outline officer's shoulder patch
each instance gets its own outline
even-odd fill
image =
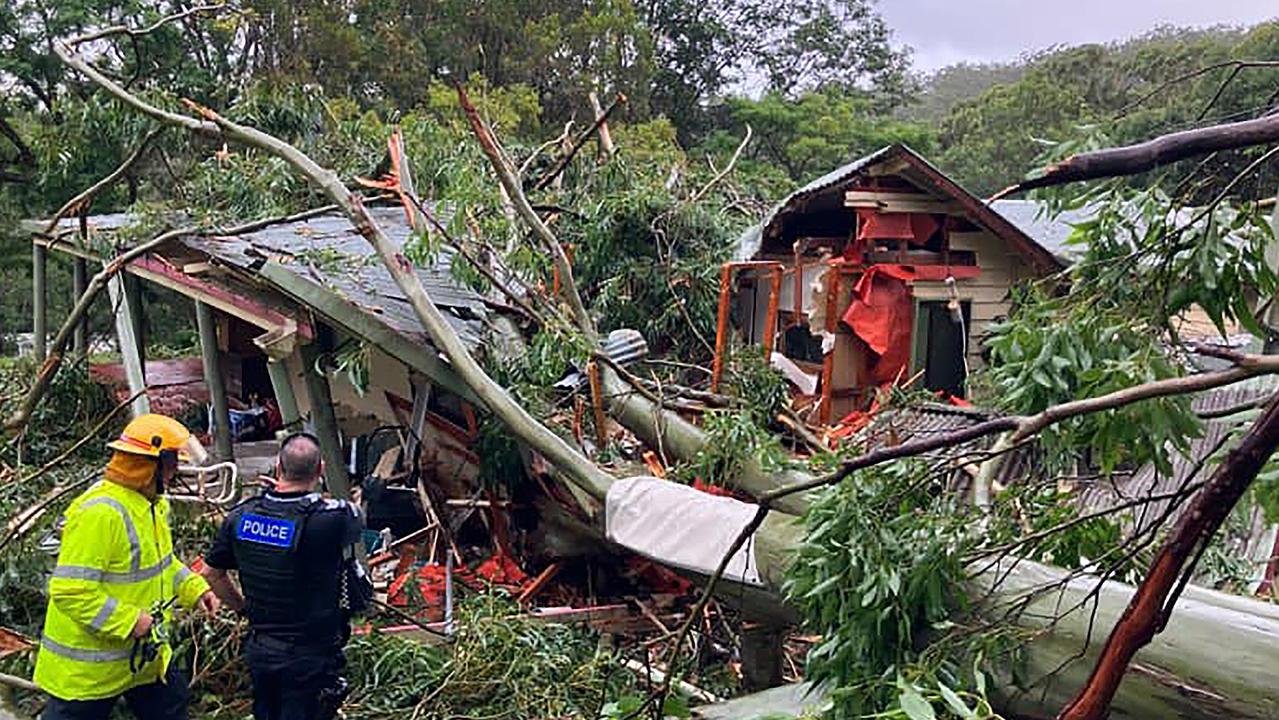
[[[339,511],[348,513],[354,516],[358,517],[358,512],[357,508],[354,504],[343,499],[324,499],[321,509],[327,511]]]
[[[284,548],[291,547],[296,531],[296,523],[291,520],[264,516],[249,512],[245,512],[239,516],[236,526],[236,538],[240,540]]]

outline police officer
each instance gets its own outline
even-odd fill
[[[285,438],[277,459],[275,487],[263,495],[246,501],[228,515],[205,558],[208,583],[223,603],[247,616],[251,630],[244,651],[254,691],[253,713],[257,720],[309,720],[333,717],[345,694],[343,645],[349,637],[351,605],[345,586],[354,574],[364,578],[355,556],[355,544],[361,541],[362,521],[355,506],[345,501],[325,499],[317,492],[324,467],[317,438],[304,432]],[[237,570],[243,593],[229,579],[227,570]]]

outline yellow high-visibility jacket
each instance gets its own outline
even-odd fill
[[[174,558],[169,522],[170,504],[163,497],[154,502],[135,491],[102,479],[86,491],[68,507],[57,564],[49,583],[49,602],[34,675],[35,682],[52,696],[73,701],[114,697],[135,686],[156,682],[165,676],[172,650],[165,644],[156,659],[134,673],[129,666],[134,643],[131,633],[141,612],[150,611],[158,622],[162,621],[156,610],[176,597],[178,604],[190,609],[208,588],[207,582]],[[163,622],[172,622],[167,609]]]

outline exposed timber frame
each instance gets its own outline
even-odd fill
[[[213,309],[206,303],[196,300],[195,305],[203,369],[205,381],[213,408],[215,446],[218,459],[222,461],[234,460],[234,455],[227,395],[221,363],[216,324]]]

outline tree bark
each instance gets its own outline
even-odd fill
[[[1150,642],[1167,624],[1181,589],[1189,579],[1199,555],[1225,520],[1279,445],[1279,403],[1272,402],[1238,446],[1230,452],[1180,518],[1108,639],[1090,678],[1078,695],[1058,716],[1059,720],[1101,720],[1105,715],[1135,653]]]
[[[1077,154],[1042,170],[1041,174],[1006,188],[995,195],[991,200],[1032,189],[1090,180],[1138,174],[1174,162],[1215,152],[1279,142],[1279,113],[1250,120],[1187,130],[1157,137],[1143,143]]]

